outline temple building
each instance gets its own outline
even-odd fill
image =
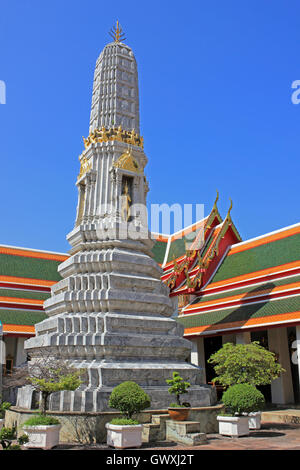
[[[224,343],[244,344],[256,341],[276,354],[277,359],[286,371],[279,379],[274,380],[270,386],[265,386],[261,388],[267,400],[276,404],[300,403],[299,385],[300,367],[297,360],[300,354],[300,223],[243,242],[230,216],[231,206],[223,221],[215,203],[210,214],[193,226],[185,229],[180,233],[158,238],[158,246],[154,249],[159,256],[164,272],[162,279],[170,287],[170,296],[178,296],[178,322],[184,325],[184,336],[193,342],[192,362],[204,368],[207,384],[215,376],[213,368],[207,361],[212,354],[222,347]],[[195,244],[201,227],[204,232],[202,246],[186,250],[184,244],[185,235],[191,231],[195,231]]]
[[[114,41],[105,47],[96,62],[89,130],[80,159],[80,169],[77,181],[78,199],[75,227],[67,237],[72,248],[68,254],[0,245],[0,315],[6,348],[5,374],[9,374],[13,367],[21,365],[45,343],[59,353],[64,347],[75,365],[89,368],[89,388],[71,397],[62,394],[58,401],[51,404],[51,409],[97,411],[105,409],[107,396],[113,385],[130,374],[133,380],[145,380],[156,404],[168,393],[163,386],[168,371],[178,370],[192,382],[194,404],[201,395],[202,404],[213,403],[210,384],[215,372],[206,360],[226,342],[241,344],[257,341],[273,352],[286,371],[281,377],[262,389],[268,401],[278,404],[300,403],[299,381],[300,369],[296,356],[300,357],[300,223],[243,242],[231,216],[232,202],[224,219],[220,214],[216,199],[208,215],[191,226],[172,234],[153,233],[150,238],[140,214],[133,211],[134,203],[145,204],[149,187],[144,171],[147,161],[139,125],[139,104],[137,66],[132,50],[122,42],[124,40],[118,24],[113,34]],[[116,229],[120,230],[129,222],[145,231],[145,240],[126,239],[110,234]],[[189,353],[191,366],[186,359]]]

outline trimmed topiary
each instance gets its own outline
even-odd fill
[[[248,384],[237,384],[230,387],[223,393],[222,400],[225,406],[227,412],[231,413],[233,415],[241,415],[244,413],[248,413],[262,410],[265,404],[265,400],[263,394],[252,385]]]
[[[108,405],[111,408],[119,410],[127,419],[131,419],[133,414],[137,413],[150,406],[150,398],[138,384],[132,381],[127,381],[120,384],[114,388],[110,396]]]

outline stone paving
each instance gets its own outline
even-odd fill
[[[143,444],[141,449],[152,451],[167,451],[171,450],[175,451],[184,450],[262,450],[300,450],[300,424],[268,423],[263,423],[261,429],[256,431],[251,431],[249,436],[234,438],[222,436],[218,434],[207,434],[208,444],[197,446],[186,446],[164,441],[160,442],[147,444]],[[55,450],[103,450],[112,449],[103,444],[89,446],[85,446],[73,444],[60,444]]]

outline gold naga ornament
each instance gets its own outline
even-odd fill
[[[86,173],[91,169],[91,164],[86,157],[84,157],[79,161],[81,162],[80,171],[78,176],[78,180],[79,179]]]
[[[87,138],[83,137],[83,141],[86,150],[92,143],[96,143],[112,141],[118,141],[132,145],[138,146],[143,149],[144,147],[144,141],[143,137],[138,135],[135,131],[135,129],[130,130],[132,131],[123,130],[121,125],[118,127],[107,128],[104,126],[102,126],[101,129],[96,129],[92,132],[91,132]]]

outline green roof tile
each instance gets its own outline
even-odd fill
[[[278,286],[292,284],[290,283],[300,282],[300,275],[296,275],[294,276],[290,276],[287,278],[272,281],[268,281],[262,284],[255,286],[249,286],[236,289],[230,289],[218,294],[205,295],[205,291],[202,296],[197,297],[190,305],[197,304],[203,302],[216,300],[225,298],[224,299],[225,302],[227,297],[243,294],[247,294],[255,296],[256,292],[261,292],[265,291],[265,293],[271,293],[274,288]]]
[[[34,325],[47,318],[47,315],[43,312],[19,310],[0,309],[0,319],[3,325],[4,324],[29,325]]]
[[[167,242],[159,241],[155,241],[155,243],[152,249],[152,252],[154,256],[155,261],[160,264],[162,264],[164,260],[166,250],[167,246]]]
[[[1,288],[0,286],[0,300],[1,302],[1,297],[10,297],[26,299],[43,300],[45,300],[50,297],[51,293],[49,292],[40,292],[28,290],[16,289],[11,289]]]
[[[35,279],[58,281],[62,278],[57,271],[58,265],[61,264],[61,261],[49,260],[39,258],[35,258],[12,255],[4,254],[0,254],[0,275],[8,276],[23,277]]]
[[[185,328],[189,328],[235,322],[241,321],[245,321],[245,322],[251,318],[256,318],[298,311],[300,311],[300,296],[295,295],[295,296],[287,298],[250,304],[248,304],[241,306],[213,311],[206,313],[202,313],[182,316],[177,318],[177,321],[183,324]]]
[[[300,234],[296,234],[288,237],[233,254],[226,257],[214,276],[211,282],[218,282],[230,278],[284,264],[299,260],[300,246]]]

